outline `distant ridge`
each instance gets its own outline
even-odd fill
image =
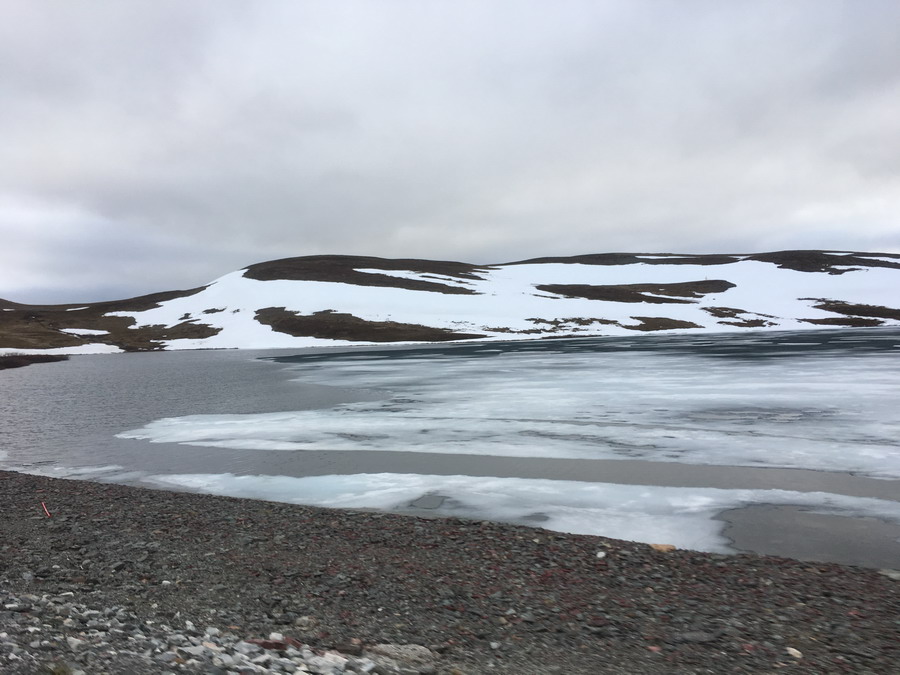
[[[285,348],[332,344],[514,339],[631,334],[652,331],[790,330],[823,327],[865,327],[900,325],[900,254],[800,250],[750,254],[601,253],[569,257],[544,257],[493,265],[473,265],[464,262],[329,255],[288,258],[258,263],[191,290],[163,292],[119,301],[60,305],[28,305],[0,299],[0,351],[73,353],[220,348]]]

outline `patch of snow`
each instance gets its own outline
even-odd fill
[[[89,354],[103,354],[122,353],[123,350],[115,346],[104,344],[88,344],[71,347],[66,347],[42,349],[0,349],[0,355],[19,354],[49,354],[66,355]]]
[[[167,341],[167,348],[270,348],[316,346],[348,342],[288,336],[254,320],[257,308],[280,307],[306,315],[326,310],[348,313],[367,321],[390,321],[485,335],[489,340],[532,339],[545,335],[575,334],[634,335],[627,327],[641,325],[634,317],[667,318],[690,322],[715,331],[737,331],[746,329],[725,325],[702,308],[721,305],[749,313],[774,315],[772,330],[816,329],[799,319],[828,318],[836,315],[812,307],[815,301],[802,298],[827,298],[847,302],[890,306],[897,299],[894,291],[900,284],[900,269],[871,268],[834,275],[781,269],[764,262],[743,260],[716,266],[667,264],[602,266],[566,263],[529,264],[492,267],[480,272],[483,278],[464,282],[476,295],[443,293],[327,282],[282,280],[260,281],[244,277],[241,271],[225,275],[195,295],[162,302],[159,307],[140,312],[115,312],[110,315],[134,317],[138,325],[176,325],[184,314],[198,315],[205,307],[221,307],[227,311],[203,316],[202,322],[222,330],[218,335],[204,339]],[[617,285],[622,284],[666,284],[698,281],[721,278],[737,285],[721,293],[708,294],[689,304],[628,303],[574,298],[551,297],[536,290],[536,285],[557,284]],[[602,319],[622,324],[581,327],[564,319]],[[421,273],[365,270],[405,278],[425,279]],[[563,322],[564,330],[556,331],[528,319]],[[887,320],[885,325],[900,325],[900,321]],[[464,283],[448,276],[446,283]],[[697,329],[679,329],[667,332],[685,332]]]
[[[634,256],[639,260],[664,260],[674,258],[678,258],[689,257],[691,256],[684,256],[676,254],[670,255],[638,255]]]
[[[456,285],[463,286],[467,286],[472,284],[475,280],[470,279],[432,273],[425,273],[409,271],[372,269],[365,269],[361,268],[354,270],[361,273],[376,274],[397,278]]]
[[[109,331],[83,328],[64,328],[59,331],[65,333],[76,335],[105,335],[109,334]]]
[[[81,310],[88,309],[88,306],[84,306],[82,307],[69,308],[65,310],[68,312],[71,311],[76,311]]]

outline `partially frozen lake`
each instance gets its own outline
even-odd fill
[[[75,357],[69,362],[5,372],[0,380],[4,467],[20,470],[337,507],[371,508],[505,520],[561,530],[725,552],[741,545],[744,532],[748,548],[766,551],[758,532],[779,525],[779,513],[812,512],[834,530],[834,552],[807,553],[777,548],[771,551],[880,566],[900,566],[900,329],[633,337],[410,347],[316,349],[288,352],[184,352]],[[853,527],[867,518],[885,525],[865,541],[847,543],[867,528]],[[795,528],[784,541],[803,536],[802,518],[784,518],[782,528]],[[759,515],[724,521],[736,509]]]

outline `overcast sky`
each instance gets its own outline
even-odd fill
[[[196,286],[254,262],[282,257],[329,253],[502,262],[530,257],[616,251],[667,252],[742,252],[810,248],[900,252],[900,7],[898,0],[734,0],[473,0],[251,1],[239,0],[0,0],[0,297],[21,302],[81,302]]]

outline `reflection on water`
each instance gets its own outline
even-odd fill
[[[486,358],[517,353],[560,353],[637,351],[642,352],[682,352],[698,357],[718,357],[756,359],[811,356],[832,353],[845,356],[887,351],[900,348],[900,330],[891,328],[845,330],[749,332],[693,335],[689,334],[661,335],[646,334],[632,337],[554,338],[530,341],[482,342],[430,346],[358,348],[352,356],[342,357],[347,361],[356,360],[417,358],[423,356],[438,358],[443,356],[475,358]],[[305,353],[270,357],[281,362],[311,362],[334,359],[333,353]]]

